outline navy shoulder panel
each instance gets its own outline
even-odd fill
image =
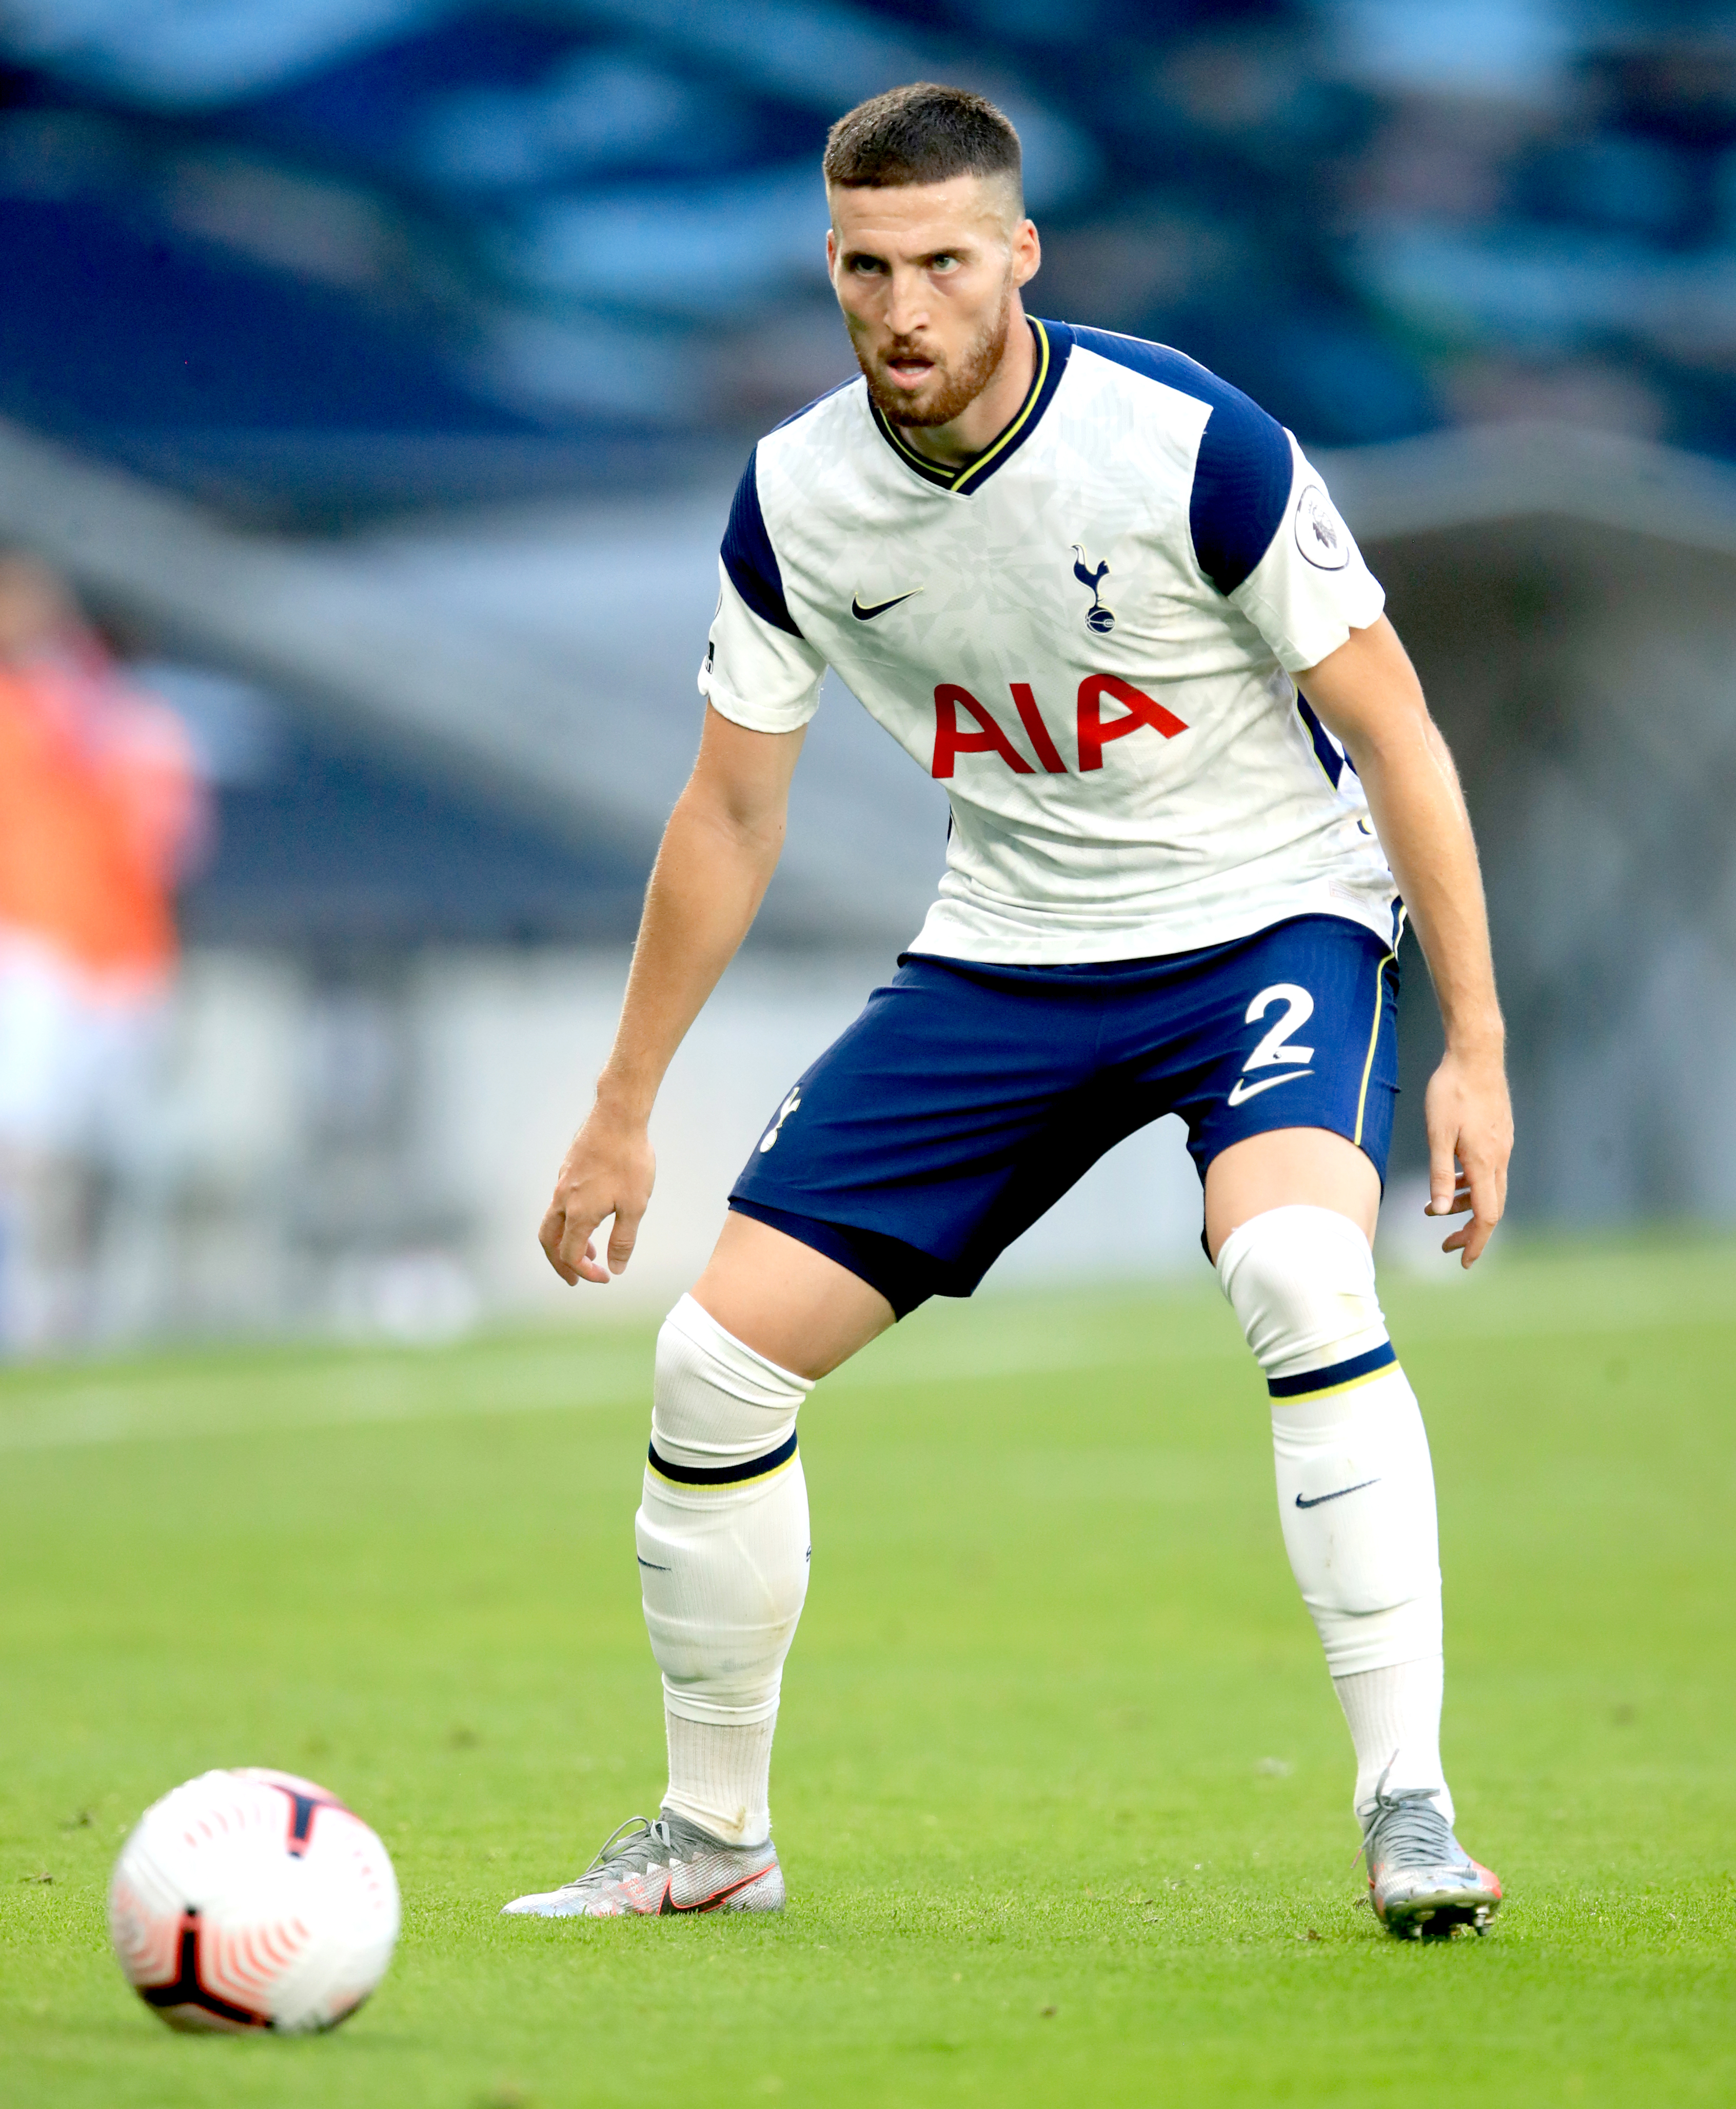
[[[1199,446],[1190,507],[1190,522],[1196,554],[1204,572],[1226,596],[1245,580],[1265,555],[1286,511],[1294,476],[1289,440],[1282,427],[1245,395],[1186,355],[1171,348],[1106,332],[1074,327],[1076,341],[1092,351],[1210,405],[1210,414]]]
[[[777,558],[766,529],[757,490],[757,447],[736,489],[721,549],[721,558],[730,580],[744,603],[766,622],[799,639],[802,634],[788,608]]]

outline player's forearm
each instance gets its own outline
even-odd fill
[[[1449,752],[1431,721],[1408,716],[1395,725],[1345,742],[1363,783],[1377,830],[1429,964],[1449,1045],[1463,1051],[1499,1052],[1505,1036],[1496,990],[1482,883],[1472,832]]]
[[[598,1083],[598,1101],[626,1119],[647,1119],[665,1073],[681,1041],[749,929],[777,862],[783,837],[782,817],[752,825],[733,818],[702,789],[690,784],[671,814],[649,882],[616,1041]]]

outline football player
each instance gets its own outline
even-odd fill
[[[891,978],[781,1100],[750,1151],[712,1261],[661,1330],[637,1543],[645,1616],[664,1688],[670,1778],[657,1820],[632,1819],[576,1880],[505,1908],[550,1917],[780,1906],[766,1786],[781,1672],[803,1605],[811,1547],[798,1413],[813,1384],[931,1294],[968,1295],[999,1253],[1122,1137],[1168,1112],[1182,1117],[1204,1188],[1205,1245],[1268,1386],[1282,1536],[1347,1718],[1374,1907],[1397,1934],[1487,1925],[1501,1888],[1458,1845],[1439,1749],[1443,1649],[1435,1493],[1422,1417],[1384,1325],[1371,1253],[1395,1100],[1396,953],[1408,919],[1428,960],[1446,1032],[1426,1103],[1433,1214],[1469,1213],[1444,1245],[1473,1263],[1502,1215],[1512,1127],[1479,865],[1453,765],[1357,545],[1295,439],[1249,400],[1175,350],[1026,313],[1040,240],[1023,206],[1017,133],[977,95],[920,84],[864,102],[832,129],[825,158],[830,273],[861,373],[761,440],[737,490],[721,547],[720,600],[698,681],[708,704],[696,769],[670,820],[649,891],[617,1042],[558,1177],[540,1237],[563,1280],[600,1282],[627,1265],[653,1185],[647,1122],[666,1066],[751,924],[779,856],[789,779],[828,665],[950,797],[953,822],[938,897]]]

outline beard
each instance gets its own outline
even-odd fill
[[[955,368],[939,360],[931,347],[909,337],[893,338],[882,355],[872,355],[852,339],[852,345],[874,404],[889,423],[905,427],[936,427],[951,423],[967,409],[992,380],[1005,354],[1010,326],[1012,289],[1010,281],[998,309],[964,352]],[[916,354],[935,361],[921,403],[883,377],[880,368],[901,356]]]

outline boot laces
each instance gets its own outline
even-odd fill
[[[667,1820],[661,1817],[654,1821],[639,1815],[626,1819],[607,1838],[588,1867],[573,1880],[578,1882],[604,1872],[617,1874],[645,1870],[664,1858],[672,1862],[676,1850]]]
[[[1395,1760],[1389,1763],[1377,1781],[1372,1800],[1358,1812],[1363,1822],[1364,1839],[1359,1852],[1372,1870],[1377,1859],[1413,1865],[1458,1864],[1465,1857],[1438,1804],[1436,1788],[1417,1788],[1388,1792],[1386,1783]]]

